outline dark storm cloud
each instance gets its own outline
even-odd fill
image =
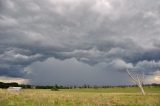
[[[0,70],[1,70],[0,73],[1,75],[14,76],[14,77],[26,75],[24,74],[28,73],[24,71],[23,68],[35,61],[42,60],[44,56],[40,54],[35,54],[28,50],[13,48],[3,48],[4,53],[3,51],[0,55],[0,65],[1,63]]]
[[[160,23],[160,1],[158,0],[150,1],[152,0],[140,0],[142,1],[132,0],[84,0],[0,0],[0,64],[1,62],[0,71],[0,75],[15,76],[22,76],[28,73],[25,68],[35,62],[44,60],[53,57],[61,60],[73,58],[90,65],[94,65],[104,63],[106,64],[106,70],[125,70],[125,68],[131,68],[134,70],[145,70],[147,74],[155,71],[159,68],[160,52],[159,45],[160,37],[159,39],[160,29],[159,31]]]
[[[60,84],[63,85],[82,85],[86,84],[93,85],[106,85],[104,84],[112,85],[125,84],[129,83],[129,81],[125,82],[128,77],[128,75],[117,71],[108,71],[102,70],[103,64],[95,66],[93,66],[93,67],[84,63],[80,62],[73,58],[62,61],[54,58],[50,58],[42,62],[36,62],[29,66],[32,70],[32,72],[27,78],[31,79],[31,84],[48,85]],[[120,77],[124,77],[124,78],[120,80],[119,76]],[[115,75],[115,77],[114,78],[110,75]]]

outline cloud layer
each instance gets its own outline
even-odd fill
[[[97,64],[106,64],[106,71],[109,70],[115,71],[120,70],[124,70],[128,68],[139,71],[143,70],[147,74],[152,74],[160,69],[160,34],[160,1],[158,0],[151,1],[151,0],[98,0],[28,0],[1,0],[0,3],[0,70],[0,76],[22,77],[31,72],[24,69],[37,61],[42,61],[53,57],[60,60],[75,58],[77,60],[93,66]]]

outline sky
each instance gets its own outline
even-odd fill
[[[132,82],[125,71],[128,69],[133,73],[145,73],[145,83],[160,83],[160,0],[0,0],[0,81],[10,82],[13,81],[20,83],[43,85],[51,85],[55,84],[68,85],[81,85],[85,84],[94,85],[116,85],[131,84]]]

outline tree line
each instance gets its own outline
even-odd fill
[[[71,89],[80,88],[78,89],[85,88],[96,88],[94,89],[103,88],[110,88],[119,87],[123,88],[128,87],[134,87],[138,85],[121,85],[117,86],[107,85],[102,86],[92,85],[93,86],[86,84],[80,86],[74,85],[63,86],[65,85],[60,85],[56,84],[52,86],[48,85],[44,86],[43,84],[43,86],[37,85],[31,85],[19,84],[15,82],[8,83],[0,82],[0,88],[4,88],[3,89],[10,87],[21,87],[25,89],[50,89],[54,90],[63,89]],[[160,84],[152,83],[154,84],[146,84],[142,86],[151,86],[160,87]]]

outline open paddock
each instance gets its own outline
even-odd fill
[[[6,89],[0,90],[0,106],[160,106],[160,87],[145,88],[146,92],[147,90],[147,95],[145,96],[141,95],[136,87],[132,87],[130,88],[109,88],[101,89],[103,88],[95,89],[68,89],[56,91],[52,91],[49,89],[44,90],[42,89],[24,89],[20,92],[8,92]]]

